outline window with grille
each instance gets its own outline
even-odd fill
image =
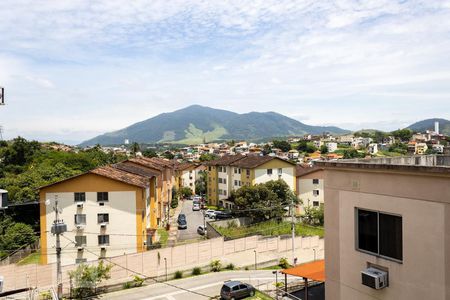
[[[75,214],[74,217],[74,221],[76,225],[85,225],[86,223],[86,214]]]
[[[98,235],[98,244],[101,245],[109,245],[109,235]]]
[[[75,240],[76,244],[77,247],[86,246],[87,242],[87,237],[85,236],[75,236]]]
[[[98,223],[108,223],[109,221],[109,214],[107,213],[102,213],[97,215],[98,217]]]

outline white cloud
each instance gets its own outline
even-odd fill
[[[22,1],[2,1],[2,20],[0,24],[0,84],[7,87],[8,105],[0,109],[0,120],[9,137],[19,134],[40,138],[72,136],[74,140],[82,140],[98,133],[114,130],[155,115],[195,103],[242,112],[253,111],[275,111],[292,116],[300,116],[312,124],[341,124],[353,127],[376,123],[387,127],[422,118],[436,116],[449,118],[450,104],[450,58],[450,9],[449,2],[419,1],[294,1],[282,0],[248,1],[96,1]]]

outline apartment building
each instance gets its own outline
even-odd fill
[[[242,155],[230,155],[210,162],[206,164],[208,168],[208,199],[212,205],[225,205],[225,201],[230,195],[233,190],[236,190],[245,185],[252,185],[266,182],[272,180],[283,179],[294,192],[296,188],[295,179],[295,165],[277,157],[253,155],[244,156]]]
[[[319,207],[324,204],[324,195],[323,188],[324,184],[323,169],[313,166],[306,164],[296,165],[296,193],[298,198],[302,203],[297,206],[296,213],[299,214],[304,214],[306,207]]]
[[[326,299],[341,300],[341,299],[376,300],[430,299],[437,300],[450,299],[450,156],[429,156],[423,156],[351,160],[336,162],[320,162],[316,164],[324,168],[325,217]]]
[[[59,218],[63,220],[67,226],[67,230],[64,234],[62,240],[63,245],[67,245],[62,252],[62,263],[65,265],[95,260],[101,257],[110,257],[128,253],[143,252],[152,241],[152,227],[156,225],[154,208],[157,201],[156,189],[157,185],[157,174],[147,170],[134,168],[126,163],[119,166],[112,166],[100,167],[89,172],[40,188],[41,264],[52,263],[56,261],[55,237],[51,232],[52,223],[55,217],[54,208],[56,199],[58,200]]]
[[[185,164],[180,164],[176,169],[178,172],[178,176],[179,180],[178,184],[178,188],[186,187],[190,188],[193,192],[195,195],[195,184],[197,172],[196,171],[197,166],[191,163],[183,163]]]

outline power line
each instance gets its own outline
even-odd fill
[[[108,261],[112,264],[117,266],[123,269],[142,276],[147,279],[153,280],[154,282],[159,283],[178,289],[191,293],[208,298],[211,298],[208,295],[194,291],[184,288],[171,284],[166,282],[160,281],[153,277],[147,277],[146,275],[134,270],[132,270],[128,268],[116,263],[112,261],[108,258],[104,258],[97,254],[91,251],[88,250],[86,251],[96,256],[101,259],[104,259]],[[66,239],[75,244],[77,243],[74,241],[64,236],[62,236]]]

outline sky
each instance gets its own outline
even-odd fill
[[[333,125],[348,129],[375,128],[383,130],[394,130],[426,118],[438,117],[450,119],[450,1],[396,1],[392,0],[344,1],[289,1],[285,0],[237,1],[178,1],[174,0],[132,1],[95,1],[75,0],[41,1],[3,0],[0,4],[0,85],[5,88],[6,105],[0,108],[0,124],[3,128],[3,137],[7,139],[20,135],[30,139],[77,143],[103,133],[119,129],[148,118],[196,104],[243,113],[253,111],[275,111],[310,125]]]

